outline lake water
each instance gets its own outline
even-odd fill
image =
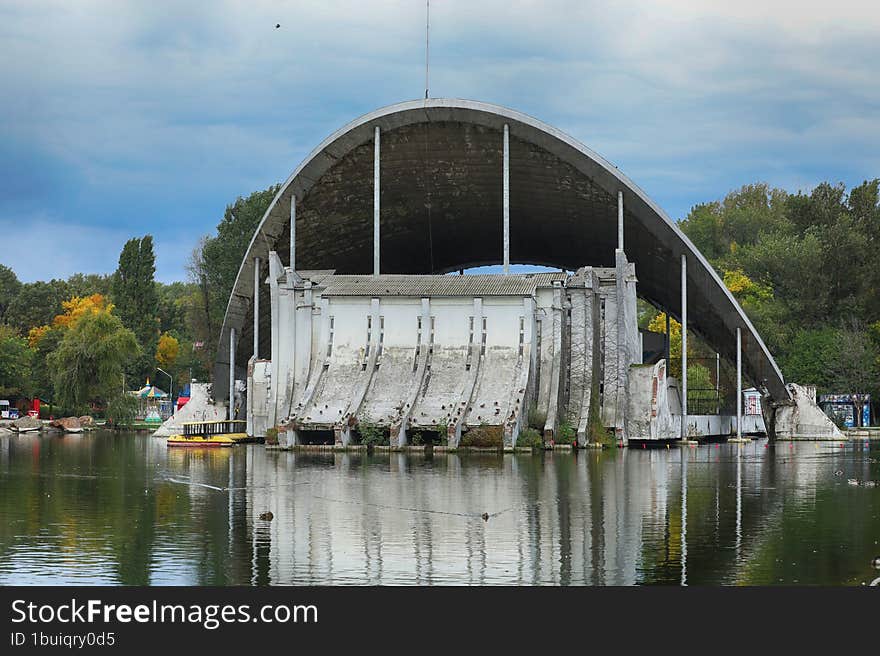
[[[880,553],[880,488],[852,484],[848,480],[880,482],[880,445],[800,442],[768,446],[765,440],[745,444],[516,455],[388,454],[267,452],[260,444],[223,449],[168,449],[161,438],[100,431],[76,436],[0,436],[0,584],[237,584],[549,584],[553,585],[688,584],[866,584],[880,574],[870,564]],[[274,513],[271,522],[259,518],[267,511]]]

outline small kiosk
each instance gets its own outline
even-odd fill
[[[837,423],[849,428],[858,427],[867,427],[872,424],[871,409],[871,394],[850,393],[852,394],[825,394],[819,396],[819,405],[826,415]]]

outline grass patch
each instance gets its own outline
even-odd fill
[[[532,427],[521,430],[516,441],[516,447],[521,447],[537,449],[543,448],[543,440],[542,433],[538,430]]]
[[[572,445],[576,443],[577,434],[575,429],[568,421],[564,421],[560,425],[554,440],[555,444],[565,444]]]

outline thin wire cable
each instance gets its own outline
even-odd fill
[[[426,0],[426,35],[425,58],[426,63],[425,70],[425,99],[429,99],[429,27],[430,5],[430,0]]]

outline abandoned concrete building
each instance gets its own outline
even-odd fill
[[[348,445],[368,429],[384,433],[391,446],[430,442],[456,447],[466,444],[512,447],[525,426],[539,422],[546,443],[554,441],[562,424],[575,431],[579,445],[589,441],[591,421],[611,430],[619,442],[675,439],[771,430],[779,434],[835,435],[836,429],[798,386],[787,385],[760,336],[711,266],[666,214],[612,164],[562,132],[514,110],[472,101],[432,99],[397,104],[365,115],[331,135],[313,151],[280,188],[246,251],[226,312],[215,371],[214,396],[257,437],[279,428],[291,444],[326,443]],[[737,411],[706,416],[687,412],[687,334],[697,335],[737,369]],[[637,319],[637,296],[682,322],[683,375],[679,381],[667,375],[669,347],[648,359]],[[764,417],[743,418],[740,407],[744,380],[764,393]],[[511,264],[544,265],[558,272],[514,273]],[[463,271],[480,265],[500,265],[500,273],[472,275]]]

